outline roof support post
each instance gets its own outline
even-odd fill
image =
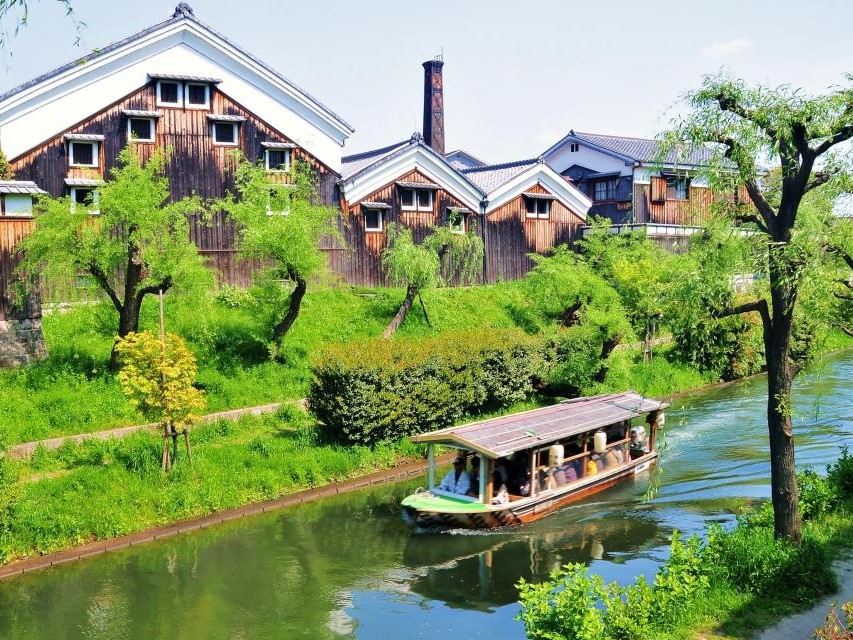
[[[433,443],[428,443],[428,481],[429,489],[433,489],[435,486],[435,466],[434,447]]]

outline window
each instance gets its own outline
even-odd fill
[[[265,162],[267,171],[289,172],[291,165],[291,149],[265,149]]]
[[[96,215],[100,213],[98,209],[99,201],[99,195],[96,189],[89,187],[72,187],[70,190],[70,197],[72,205],[72,211],[79,205],[88,209],[90,214]]]
[[[551,202],[550,199],[540,198],[535,198],[527,197],[527,218],[538,218],[545,219],[549,218],[550,212],[550,206]]]
[[[2,194],[3,204],[0,215],[15,216],[31,216],[33,208],[33,197],[29,194]]]
[[[173,81],[157,81],[157,104],[163,106],[183,106],[182,96],[182,87],[181,83]]]
[[[447,222],[451,232],[458,234],[464,234],[466,230],[466,214],[462,210],[454,208],[449,208],[447,212]]]
[[[383,211],[380,209],[375,209],[368,208],[364,209],[365,231],[374,232],[379,232],[383,231]]]
[[[689,196],[689,179],[685,177],[667,176],[666,179],[666,198],[669,200],[688,200]]]
[[[138,142],[154,142],[155,122],[154,118],[138,118],[130,117],[128,121],[127,131],[128,139]]]
[[[236,146],[238,141],[237,123],[227,122],[213,122],[212,126],[213,138],[213,142],[216,144]]]
[[[570,153],[574,153],[579,151],[579,144],[577,143],[570,143]]]
[[[69,144],[69,162],[70,166],[98,167],[99,142],[79,141],[71,141]]]
[[[612,180],[594,181],[593,201],[615,200],[616,185],[616,181]]]
[[[401,208],[404,210],[433,211],[433,193],[431,189],[402,188],[400,191],[401,195]]]
[[[189,108],[207,108],[209,105],[209,85],[205,83],[186,83],[186,106]]]

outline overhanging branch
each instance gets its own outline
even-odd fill
[[[92,263],[88,265],[88,269],[99,285],[107,294],[120,315],[122,313],[123,305],[121,301],[110,284],[106,276],[102,270],[97,264]]]
[[[772,330],[772,321],[766,299],[760,299],[734,307],[730,307],[716,312],[713,316],[720,318],[743,314],[753,312],[758,312],[762,320],[764,333],[765,351],[768,347],[768,343]]]
[[[839,173],[839,168],[831,171],[817,171],[812,174],[813,178],[806,184],[805,191],[806,193],[826,183]]]

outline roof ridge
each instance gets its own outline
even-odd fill
[[[647,142],[659,142],[654,138],[645,138],[633,136],[629,136],[609,134],[603,134],[590,132],[586,132],[574,131],[575,136],[581,135],[596,136],[602,137],[635,140]]]
[[[485,165],[478,167],[464,168],[459,171],[463,173],[472,173],[477,172],[510,168],[531,164],[535,164],[539,162],[538,158],[533,158],[531,159],[519,160],[489,165]]]
[[[376,154],[388,152],[404,145],[412,142],[410,138],[396,143],[383,147],[365,151],[346,156],[342,156],[341,161],[344,162],[350,162],[368,157]]]

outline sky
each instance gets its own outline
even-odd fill
[[[844,72],[853,72],[853,3],[848,0],[759,2],[755,0],[609,2],[530,0],[426,0],[420,3],[389,1],[189,0],[196,17],[283,74],[349,122],[357,132],[347,141],[344,155],[404,140],[422,127],[423,62],[443,53],[446,150],[461,148],[490,163],[536,157],[571,130],[650,138],[666,127],[683,92],[700,87],[703,76],[722,70],[753,83],[799,87],[810,93],[821,93],[844,82]],[[178,0],[70,0],[83,26],[80,45],[74,46],[78,34],[59,0],[30,0],[27,24],[15,33],[15,15],[7,16],[3,25],[7,40],[0,67],[0,93],[63,64],[170,17]]]

